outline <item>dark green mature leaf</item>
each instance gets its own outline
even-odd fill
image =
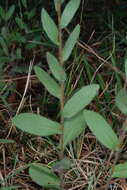
[[[41,19],[43,27],[47,35],[52,42],[54,42],[57,46],[59,44],[58,41],[58,30],[56,25],[45,9],[43,7],[41,14]]]
[[[9,52],[8,47],[5,41],[1,36],[0,38],[0,44],[6,56],[9,56]]]
[[[73,49],[76,43],[80,33],[80,25],[77,25],[74,29],[72,33],[70,35],[68,39],[65,44],[65,45],[63,49],[63,60],[66,61],[69,57],[70,56]]]
[[[60,65],[56,58],[50,53],[47,53],[47,59],[49,66],[50,69],[55,78],[59,81],[62,82],[66,80],[66,74],[64,70]]]
[[[0,16],[1,16],[3,20],[5,20],[6,14],[5,10],[0,6]]]
[[[53,78],[51,78],[49,74],[44,71],[44,70],[37,66],[34,67],[36,75],[38,78],[42,83],[48,91],[49,93],[58,98],[60,98],[60,87]]]
[[[33,164],[29,169],[29,173],[33,181],[37,183],[38,185],[48,188],[60,189],[60,180],[49,168],[42,166],[44,165],[38,164]]]
[[[125,163],[116,165],[113,169],[112,167],[113,173],[111,177],[114,178],[127,178],[127,162]]]
[[[48,119],[42,116],[36,114],[28,113],[23,113],[21,114],[20,114],[14,117],[12,120],[13,125],[14,125],[20,129],[26,132],[30,133],[34,135],[43,136],[47,136],[57,134],[61,134],[61,125],[58,123],[54,121]]]
[[[127,93],[125,89],[121,89],[116,96],[116,103],[117,107],[121,110],[123,114],[127,115]]]
[[[73,140],[80,135],[82,131],[86,128],[86,123],[84,117],[83,112],[82,112],[78,114],[72,118],[65,121],[64,126],[64,134],[63,141],[64,147]]]
[[[99,89],[99,85],[95,84],[91,84],[81,88],[80,90],[71,97],[65,105],[63,112],[63,116],[66,118],[70,118],[77,114],[78,113],[86,106],[90,103],[97,94]]]
[[[66,6],[62,14],[61,19],[61,28],[64,28],[70,23],[76,12],[79,7],[80,3],[80,0],[70,0]]]
[[[105,120],[102,116],[95,112],[87,110],[84,110],[84,117],[87,124],[90,129],[97,138],[103,145],[112,150],[118,150],[120,143],[118,138],[110,126]]]
[[[6,17],[5,18],[7,22],[11,17],[13,14],[15,10],[15,5],[12,5],[9,9],[7,13],[6,12]]]

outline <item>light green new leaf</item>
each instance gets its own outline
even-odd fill
[[[118,150],[118,146],[119,148],[120,143],[118,138],[110,126],[105,120],[102,116],[97,113],[92,111],[84,110],[84,117],[87,124],[90,129],[97,138],[103,145],[112,150]]]
[[[116,96],[116,103],[117,107],[121,110],[123,114],[127,115],[127,93],[125,89],[121,89]]]
[[[127,162],[125,163],[116,165],[112,170],[113,170],[113,173],[111,177],[114,178],[127,178]]]
[[[62,82],[66,80],[66,74],[64,70],[60,65],[56,58],[51,53],[47,53],[47,59],[49,66],[50,69],[55,78],[59,81]]]
[[[70,0],[66,6],[62,14],[61,19],[61,28],[64,28],[65,27],[70,23],[76,12],[79,7],[80,3],[80,0]]]
[[[61,125],[58,123],[54,121],[48,119],[42,116],[36,114],[28,113],[23,113],[21,114],[20,114],[14,117],[12,120],[13,125],[14,125],[18,128],[26,132],[30,133],[34,135],[43,136],[47,136],[57,134],[61,134]]]
[[[57,4],[60,3],[62,4],[64,1],[65,0],[54,0],[54,3],[56,11],[57,11]]]
[[[77,25],[72,32],[69,37],[65,44],[64,48],[63,49],[63,60],[66,61],[69,57],[70,56],[73,49],[76,43],[78,38],[79,38],[80,30],[80,25]]]
[[[90,103],[97,94],[99,89],[99,85],[95,84],[91,84],[81,88],[80,90],[71,97],[65,105],[63,112],[63,116],[66,118],[70,118],[77,114],[78,113],[86,106]]]
[[[49,189],[53,188],[56,189],[60,189],[60,180],[49,168],[45,167],[41,164],[33,164],[29,169],[29,174],[34,182],[38,183],[37,184],[46,188],[51,188]]]
[[[44,71],[44,70],[37,66],[34,67],[34,68],[36,75],[38,78],[42,83],[48,91],[49,93],[58,98],[60,98],[60,87],[53,78],[51,78],[49,74]]]
[[[125,70],[126,80],[127,78],[127,57],[125,60]]]
[[[83,112],[82,112],[78,114],[72,118],[65,121],[64,126],[64,132],[63,141],[64,147],[73,140],[80,135],[82,131],[86,128],[86,123],[84,117]]]
[[[56,25],[45,9],[43,7],[41,14],[41,19],[43,27],[47,35],[52,42],[54,42],[57,46],[59,44],[58,41],[58,30]]]

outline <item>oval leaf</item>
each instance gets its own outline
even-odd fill
[[[24,113],[20,114],[14,117],[12,120],[13,125],[14,125],[20,129],[31,134],[41,136],[47,136],[57,134],[61,134],[61,127],[59,123],[55,122],[44,117],[36,114],[28,113]]]
[[[64,70],[60,65],[56,58],[50,53],[47,53],[47,59],[49,66],[49,67],[51,71],[54,76],[58,81],[63,82],[66,80],[66,74]]]
[[[39,185],[47,188],[51,188],[60,189],[60,180],[49,168],[42,166],[44,165],[38,164],[33,164],[29,169],[29,173],[33,181],[37,183]]]
[[[48,91],[49,93],[58,98],[60,98],[60,87],[53,78],[51,78],[49,74],[47,74],[44,70],[37,66],[34,67],[36,75],[38,78],[42,83]]]
[[[43,27],[46,33],[50,40],[56,44],[56,45],[60,44],[58,42],[58,30],[56,25],[45,9],[43,7],[41,14],[41,18]]]
[[[66,118],[70,118],[77,114],[78,113],[86,106],[90,103],[97,94],[99,89],[99,85],[95,84],[91,84],[93,85],[90,85],[83,87],[76,93],[72,96],[65,105],[63,112],[63,116]]]
[[[63,60],[66,61],[69,57],[70,56],[73,49],[76,43],[78,38],[79,38],[80,30],[80,25],[77,25],[74,29],[72,33],[70,35],[68,39],[65,44],[64,48],[63,49]]]
[[[97,138],[103,145],[112,150],[118,150],[119,145],[120,143],[118,138],[110,126],[105,120],[102,116],[95,112],[86,110],[85,109],[84,114],[85,120],[90,129]]]
[[[61,17],[61,28],[64,28],[65,27],[70,23],[76,12],[79,7],[80,3],[80,0],[70,0],[68,4],[66,6]]]
[[[82,131],[86,128],[86,124],[83,114],[83,112],[80,113],[74,117],[65,121],[64,126],[64,132],[63,141],[64,147],[73,140],[80,135]]]
[[[125,163],[116,165],[113,169],[113,173],[111,177],[116,178],[127,178],[127,162]]]
[[[118,93],[116,97],[116,104],[118,108],[122,111],[122,113],[126,115],[127,113],[127,93],[125,89],[121,89]]]

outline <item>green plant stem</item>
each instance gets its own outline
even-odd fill
[[[63,118],[62,113],[64,106],[64,98],[65,100],[64,93],[64,84],[63,81],[60,85],[60,92],[61,96],[60,101],[60,107],[61,117],[60,121],[62,130],[62,133],[60,139],[60,152],[59,157],[61,161],[64,157],[64,152],[63,141],[64,125],[64,116]],[[61,0],[57,5],[58,22],[58,32],[59,44],[58,53],[59,59],[59,63],[63,68],[64,61],[63,63],[62,52],[62,48],[63,44],[62,39],[62,30],[60,25],[61,15]],[[60,175],[61,181],[61,188],[64,189],[64,174],[61,170],[59,174]]]

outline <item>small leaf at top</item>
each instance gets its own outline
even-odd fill
[[[116,96],[116,105],[120,110],[123,114],[127,115],[127,91],[125,89],[121,89]]]
[[[60,3],[62,4],[64,1],[65,0],[54,0],[54,3],[56,11],[57,11],[57,4]]]
[[[64,28],[70,23],[76,12],[79,7],[80,3],[80,0],[70,0],[66,6],[62,14],[61,19],[61,28]]]
[[[80,113],[70,119],[65,120],[64,124],[64,128],[63,143],[64,147],[73,140],[81,134],[82,132],[86,127],[86,123],[84,117],[83,112]]]
[[[14,117],[13,117],[12,121],[13,125],[14,125],[20,129],[31,134],[39,136],[47,136],[57,134],[61,134],[61,125],[58,123],[54,121],[48,119],[42,116],[36,114],[28,113],[23,113],[18,115]]]
[[[63,60],[66,61],[69,57],[70,56],[73,49],[76,43],[80,33],[80,25],[77,25],[72,32],[69,37],[65,44],[64,48],[63,49]]]
[[[54,76],[58,81],[63,82],[66,80],[66,74],[64,70],[55,57],[55,55],[54,57],[51,53],[47,53],[47,59],[49,66],[49,67],[51,71]]]
[[[87,124],[90,129],[97,138],[103,145],[112,150],[118,150],[120,143],[118,138],[110,126],[101,115],[95,112],[87,110],[84,110],[84,117]]]
[[[59,44],[58,41],[58,30],[56,25],[45,9],[43,7],[41,14],[41,19],[43,27],[47,35],[52,42],[54,42],[57,46]]]
[[[49,74],[44,71],[44,70],[37,66],[34,67],[34,68],[36,75],[38,78],[42,83],[48,91],[49,93],[58,98],[60,98],[60,87],[53,78],[51,78]]]
[[[113,170],[113,174],[110,176],[113,178],[127,178],[127,162],[126,162],[122,164],[115,165],[111,170]]]
[[[99,89],[99,85],[95,84],[91,84],[81,88],[81,89],[70,98],[70,100],[68,100],[64,107],[63,112],[63,116],[66,118],[70,118],[77,114],[78,113],[86,106],[90,103],[97,94]]]
[[[60,189],[60,181],[59,177],[56,176],[53,172],[53,171],[46,167],[45,167],[41,164],[32,164],[30,168],[29,169],[29,174],[34,182],[38,183],[37,184],[46,188],[50,188],[50,189],[52,188],[61,190]]]

